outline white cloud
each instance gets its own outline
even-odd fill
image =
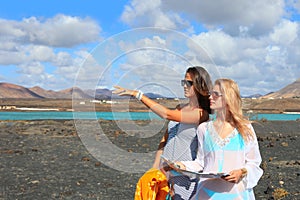
[[[100,39],[101,27],[92,19],[60,14],[50,18],[29,17],[19,21],[0,19],[0,63],[1,67],[17,66],[19,75],[18,81],[30,85],[41,84],[50,89],[58,89],[72,86],[74,79],[78,79],[85,87],[89,87],[91,82],[95,84],[99,81],[104,85],[113,85],[115,80],[130,87],[150,83],[158,83],[162,85],[171,85],[170,90],[180,93],[179,82],[188,66],[197,64],[205,66],[210,71],[218,71],[219,75],[235,79],[239,84],[243,94],[266,93],[277,90],[299,78],[300,70],[300,41],[299,20],[291,19],[292,14],[299,14],[300,6],[299,1],[293,0],[255,0],[251,1],[241,0],[192,1],[172,0],[159,0],[149,1],[133,0],[126,5],[120,19],[131,27],[145,27],[152,26],[181,31],[188,34],[187,38],[179,37],[180,42],[174,40],[181,34],[169,35],[155,33],[146,35],[141,31],[126,38],[117,37],[105,43],[102,50],[94,52],[93,57],[86,59],[90,54],[84,49],[86,44],[97,43]],[[291,6],[289,10],[285,10],[287,6]],[[205,57],[201,52],[208,53]],[[52,70],[47,72],[49,65]],[[203,33],[203,27],[207,29]],[[193,44],[192,40],[198,44]]]
[[[69,66],[73,65],[73,62],[74,60],[71,54],[66,52],[58,52],[53,60],[53,64],[59,68],[65,66]]]
[[[222,28],[227,33],[231,35],[237,35],[244,34],[257,36],[265,34],[272,30],[273,26],[277,24],[285,13],[285,4],[284,0],[264,0],[266,1],[256,0],[251,1],[243,0],[219,0],[215,1],[205,0],[201,1],[185,0],[167,0],[163,1],[159,0],[151,1],[146,1],[132,0],[129,5],[126,6],[121,18],[125,22],[130,25],[135,27],[140,26],[160,26],[175,29],[186,29],[191,23],[185,18],[187,17],[199,24],[204,24],[208,30]]]
[[[14,48],[7,48],[3,50],[0,50],[0,64],[4,65],[8,65],[13,64],[20,65],[24,63],[28,63],[32,61],[38,62],[37,61],[43,62],[43,61],[47,62],[51,62],[55,55],[54,56],[53,48],[45,46],[37,45],[29,45],[31,44],[26,45],[22,45],[14,43]]]
[[[36,62],[32,61],[34,62],[26,63],[19,65],[17,73],[21,76],[18,77],[18,84],[20,84],[26,87],[39,86],[45,88],[52,89],[56,89],[57,84],[53,85],[51,85],[51,81],[52,83],[54,78],[55,79],[52,75],[45,72],[45,67],[40,62]]]
[[[272,30],[273,26],[280,20],[284,13],[284,0],[267,0],[263,1],[259,0],[250,1],[244,0],[225,0],[211,1],[207,0],[205,1],[197,1],[196,5],[191,5],[186,2],[185,1],[185,5],[189,5],[186,13],[192,15],[197,22],[206,24],[208,28],[213,27],[222,27],[225,32],[234,35],[239,35],[241,32],[241,30],[245,30],[250,35],[258,35],[265,34]],[[245,33],[242,31],[243,35]]]
[[[40,85],[46,86],[46,89],[62,89],[64,87],[71,87],[77,72],[84,58],[79,56],[76,51],[79,51],[82,47],[88,43],[97,42],[101,39],[100,34],[101,29],[95,21],[89,18],[82,18],[63,15],[59,14],[51,18],[43,19],[35,17],[26,18],[21,21],[17,21],[0,19],[0,64],[8,66],[11,65],[16,65],[18,69],[17,72],[19,76],[16,81],[25,85],[24,86]],[[45,71],[46,68],[52,67],[51,74]]]
[[[286,46],[291,45],[297,40],[299,32],[299,23],[286,20],[282,20],[278,25],[274,27],[274,31],[270,34],[270,38],[272,41],[273,42],[277,44]]]
[[[20,65],[20,70],[17,72],[19,73],[27,75],[32,75],[33,77],[36,76],[42,75],[44,72],[44,67],[41,63],[37,62],[31,62],[33,63],[24,64]]]
[[[117,52],[116,55],[113,55],[111,60],[110,66],[108,66],[103,75],[107,80],[109,76],[114,82],[109,84],[117,85],[115,84],[130,88],[139,88],[146,92],[158,92],[157,88],[161,88],[162,91],[169,94],[175,94],[182,97],[182,89],[180,86],[180,80],[184,77],[184,73],[187,67],[192,65],[186,57],[180,53],[187,50],[185,40],[187,39],[180,35],[176,35],[176,32],[171,32],[160,29],[147,29],[143,30],[134,30],[130,32],[125,32],[108,41],[110,49],[107,52]],[[103,85],[109,85],[107,81],[100,84]],[[96,50],[96,52],[106,52],[104,51]],[[105,59],[109,59],[106,55]],[[104,48],[100,46],[97,48]]]
[[[28,48],[29,46],[28,50],[24,50],[30,55],[28,56],[30,60],[36,60],[48,62],[52,60],[55,55],[52,48],[45,46],[36,45],[34,46],[29,45]]]
[[[73,17],[64,15],[57,15],[52,18],[49,18],[45,20],[42,20],[35,17],[26,18],[21,21],[16,21],[1,19],[0,21],[1,31],[0,29],[1,42],[6,40],[21,44],[31,44],[44,45],[56,47],[72,47],[83,43],[94,42],[99,39],[99,33],[101,30],[97,23],[91,19],[87,18],[83,19],[77,17]]]
[[[21,52],[15,51],[4,51],[0,50],[0,65],[14,65],[23,63],[27,61],[28,59],[28,57]]]
[[[171,11],[165,12],[162,7],[162,0],[145,1],[135,0],[131,0],[130,5],[126,5],[121,17],[122,21],[128,24],[132,27],[149,27],[147,26],[162,27],[172,29],[185,28],[189,28],[189,22],[176,13]]]
[[[195,41],[206,50],[216,65],[221,76],[231,78],[242,84],[242,93],[248,95],[256,93],[264,94],[269,92],[278,90],[299,78],[300,71],[299,62],[300,49],[299,46],[299,23],[283,20],[275,26],[269,34],[262,37],[256,37],[232,36],[220,30],[218,31],[210,31],[192,36]]]
[[[275,91],[280,89],[298,78],[300,69],[298,64],[300,51],[299,44],[299,37],[298,22],[293,22],[283,19],[267,34],[260,37],[252,37],[243,35],[237,36],[231,35],[223,30],[214,30],[192,35],[190,39],[196,42],[199,45],[191,45],[188,43],[177,45],[182,49],[186,49],[180,53],[187,62],[178,62],[178,58],[172,56],[166,52],[160,52],[156,50],[144,49],[142,47],[157,47],[163,49],[171,49],[174,44],[169,37],[145,37],[135,42],[132,40],[120,42],[122,51],[131,53],[126,54],[126,62],[120,65],[121,70],[130,72],[122,77],[122,73],[118,72],[118,76],[125,80],[124,84],[134,88],[139,80],[141,84],[153,81],[162,83],[164,81],[167,83],[177,84],[189,63],[202,65],[210,71],[214,78],[225,77],[235,79],[241,86],[243,95],[249,95],[258,93],[265,94],[271,91]],[[213,62],[199,54],[202,48]],[[178,84],[176,89],[172,87],[172,91],[177,91],[179,94],[181,89]],[[175,78],[169,74],[173,70],[178,73]],[[128,80],[133,80],[138,77],[136,82],[128,82]],[[140,49],[132,53],[131,49]]]
[[[236,51],[238,46],[237,45],[235,38],[232,37],[228,35],[221,31],[214,31],[212,32],[208,32],[193,36],[193,39],[199,43],[199,45],[203,47],[208,53],[208,54],[213,60],[216,64],[220,64],[222,65],[225,63],[231,63],[236,62],[238,58],[237,51]]]

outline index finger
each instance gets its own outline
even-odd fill
[[[224,180],[228,180],[234,178],[234,176],[232,175],[227,174],[229,175],[225,176],[220,177],[224,179]]]
[[[112,86],[117,89],[121,89],[121,87],[117,85]]]

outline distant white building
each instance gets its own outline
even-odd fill
[[[0,106],[0,110],[11,110],[16,109],[16,106],[12,106],[2,105],[4,106]]]
[[[100,100],[90,100],[91,103],[99,103],[101,104],[104,103]]]
[[[104,103],[111,104],[116,104],[118,102],[114,101],[108,100],[103,100]]]

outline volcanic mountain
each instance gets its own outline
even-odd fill
[[[262,97],[263,98],[300,98],[300,78],[294,82],[288,85],[276,92],[270,93]]]
[[[44,98],[44,97],[34,92],[27,88],[17,85],[9,83],[0,83],[0,98]]]
[[[40,99],[44,98],[57,99],[73,99],[71,98],[80,99],[91,99],[92,97],[84,92],[79,88],[76,88],[76,87],[58,91],[48,90],[46,90],[42,88],[37,86],[30,88],[28,88],[13,84],[9,83],[0,83],[0,98],[16,98],[23,99],[40,98]]]

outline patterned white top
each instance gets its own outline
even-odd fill
[[[170,160],[175,161],[181,160],[190,161],[195,159],[197,154],[198,141],[196,135],[197,126],[192,124],[187,124],[176,122],[170,121],[168,127],[168,133],[169,135],[167,143],[164,148],[163,155]],[[191,198],[196,192],[197,184],[198,181],[195,179],[191,179],[188,177],[178,173],[174,171],[167,171],[167,177],[171,188],[174,190],[175,194],[172,199],[177,200],[187,200]]]
[[[201,123],[197,129],[198,143],[199,147],[198,149],[197,158],[193,161],[183,161],[182,163],[186,166],[188,170],[195,171],[203,170],[203,172],[223,172],[228,173],[233,170],[236,169],[246,168],[248,172],[246,177],[238,183],[231,183],[221,179],[217,179],[201,178],[198,186],[197,193],[194,197],[194,199],[208,200],[222,200],[226,199],[239,200],[255,199],[253,190],[263,173],[263,171],[259,166],[261,162],[261,157],[257,140],[255,135],[254,139],[246,143],[236,129],[227,137],[224,139],[220,138],[213,126],[213,121]],[[248,127],[254,132],[252,125]]]

